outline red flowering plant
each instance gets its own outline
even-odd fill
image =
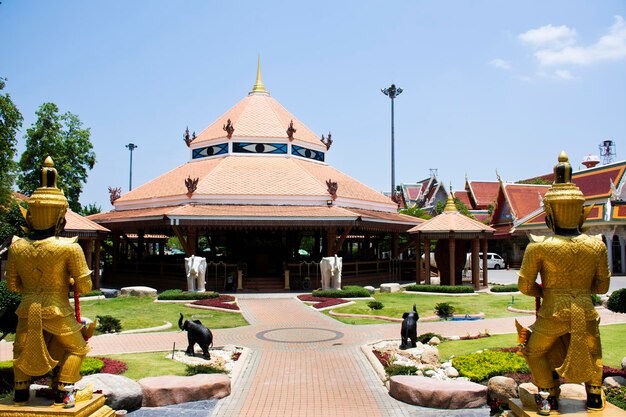
[[[236,300],[234,296],[228,295],[222,295],[218,296],[220,297],[198,300],[193,302],[190,304],[212,307],[220,308],[230,310],[239,310],[238,304],[232,304]]]

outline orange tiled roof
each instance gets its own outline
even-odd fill
[[[175,199],[177,204],[189,202],[202,202],[218,204],[231,203],[235,200],[247,200],[249,204],[260,203],[265,204],[267,199],[271,198],[275,204],[297,204],[296,199],[314,199],[325,202],[330,197],[326,181],[331,180],[338,183],[337,198],[344,198],[347,203],[368,202],[395,211],[397,206],[387,197],[334,168],[325,164],[283,156],[249,156],[229,155],[210,159],[204,159],[187,163],[121,196],[115,203],[116,209],[135,208],[137,204],[162,205],[171,205]],[[199,179],[197,188],[193,195],[193,201],[188,198],[185,183],[187,177]]]
[[[470,200],[469,193],[466,191],[455,191],[453,194],[455,198],[459,199],[459,200],[465,204],[468,209],[472,207],[471,201]]]
[[[471,208],[478,209],[487,209],[489,205],[495,203],[499,188],[499,182],[470,181],[466,181],[466,187],[471,195],[477,206]]]
[[[96,223],[88,218],[74,212],[68,209],[65,216],[66,223],[65,230],[67,232],[99,232],[108,233],[110,230]]]
[[[541,201],[550,187],[551,186],[545,185],[507,184],[506,184],[503,184],[504,191],[515,219],[520,219],[528,215],[541,206]]]
[[[443,213],[414,227],[408,231],[411,233],[424,232],[438,233],[461,232],[494,232],[493,228],[475,220],[463,215],[457,211],[442,212]]]
[[[277,101],[267,94],[251,94],[240,101],[200,133],[192,143],[190,147],[197,147],[217,139],[226,139],[226,133],[223,128],[229,118],[234,128],[233,138],[281,138],[288,139],[287,130],[292,120],[295,130],[294,139],[309,143],[325,149],[319,137],[288,111]]]

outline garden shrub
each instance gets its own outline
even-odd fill
[[[610,311],[621,313],[626,313],[626,288],[622,288],[612,292],[608,300],[607,307]]]
[[[517,292],[519,291],[518,284],[509,284],[505,285],[501,284],[496,284],[491,287],[491,292],[498,292],[496,293],[503,292]]]
[[[605,392],[607,401],[623,410],[626,410],[626,385],[618,388],[606,388]]]
[[[352,298],[371,297],[370,293],[364,288],[360,286],[353,285],[349,285],[340,290],[333,289],[327,290],[318,290],[313,292],[312,295],[316,297],[335,298]]]
[[[417,338],[417,341],[423,344],[427,344],[433,337],[439,338],[441,342],[442,341],[447,340],[442,336],[438,334],[430,332],[419,335]]]
[[[436,285],[432,285],[414,284],[406,287],[405,288],[406,291],[424,292],[449,293],[474,293],[474,288],[469,286],[458,286]]]
[[[96,316],[98,324],[96,330],[101,333],[117,333],[122,330],[122,326],[120,320],[109,315],[105,315],[101,316]]]
[[[224,371],[223,369],[212,365],[187,365],[185,373],[186,376],[192,376],[198,374],[206,374],[223,373]]]
[[[596,294],[591,294],[591,296],[592,302],[594,306],[598,306],[602,305],[602,301],[600,296]]]
[[[449,303],[445,302],[440,303],[436,304],[434,309],[436,314],[441,318],[446,319],[452,316],[455,310],[455,307]]]
[[[100,373],[105,373],[119,375],[124,373],[128,369],[128,365],[123,361],[109,358],[105,357],[98,357],[95,359],[101,360],[104,365],[100,371]]]
[[[415,375],[417,372],[417,367],[408,365],[398,365],[392,364],[384,368],[389,378],[396,375]]]
[[[205,299],[216,298],[220,296],[220,294],[216,292],[191,292],[183,291],[179,289],[172,289],[161,292],[156,299],[161,300],[200,300]]]
[[[384,306],[382,302],[378,301],[369,301],[367,304],[368,307],[373,310],[380,310],[384,308]]]
[[[452,365],[458,370],[460,375],[468,378],[474,382],[482,382],[494,376],[501,375],[508,373],[529,373],[530,371],[525,360],[522,356],[508,352],[484,351],[459,356],[452,359]]]
[[[13,292],[8,289],[7,282],[3,280],[4,281],[0,281],[0,341],[9,334],[15,333],[18,319],[15,312],[21,301],[22,297],[20,294]]]
[[[85,357],[81,365],[80,374],[84,376],[98,373],[102,370],[104,366],[104,362],[99,359],[91,357]]]

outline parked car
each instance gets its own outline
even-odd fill
[[[506,265],[502,257],[496,253],[492,253],[488,252],[487,255],[487,263],[488,269],[497,269],[495,270],[504,269]],[[471,256],[469,253],[467,256],[467,262],[466,267],[471,269],[471,264],[470,260]],[[479,253],[479,264],[481,270],[483,266],[482,262],[483,253]]]

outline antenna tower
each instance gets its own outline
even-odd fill
[[[599,146],[600,155],[602,158],[602,164],[605,165],[610,163],[614,161],[616,154],[615,146],[615,142],[611,140],[604,140]]]

